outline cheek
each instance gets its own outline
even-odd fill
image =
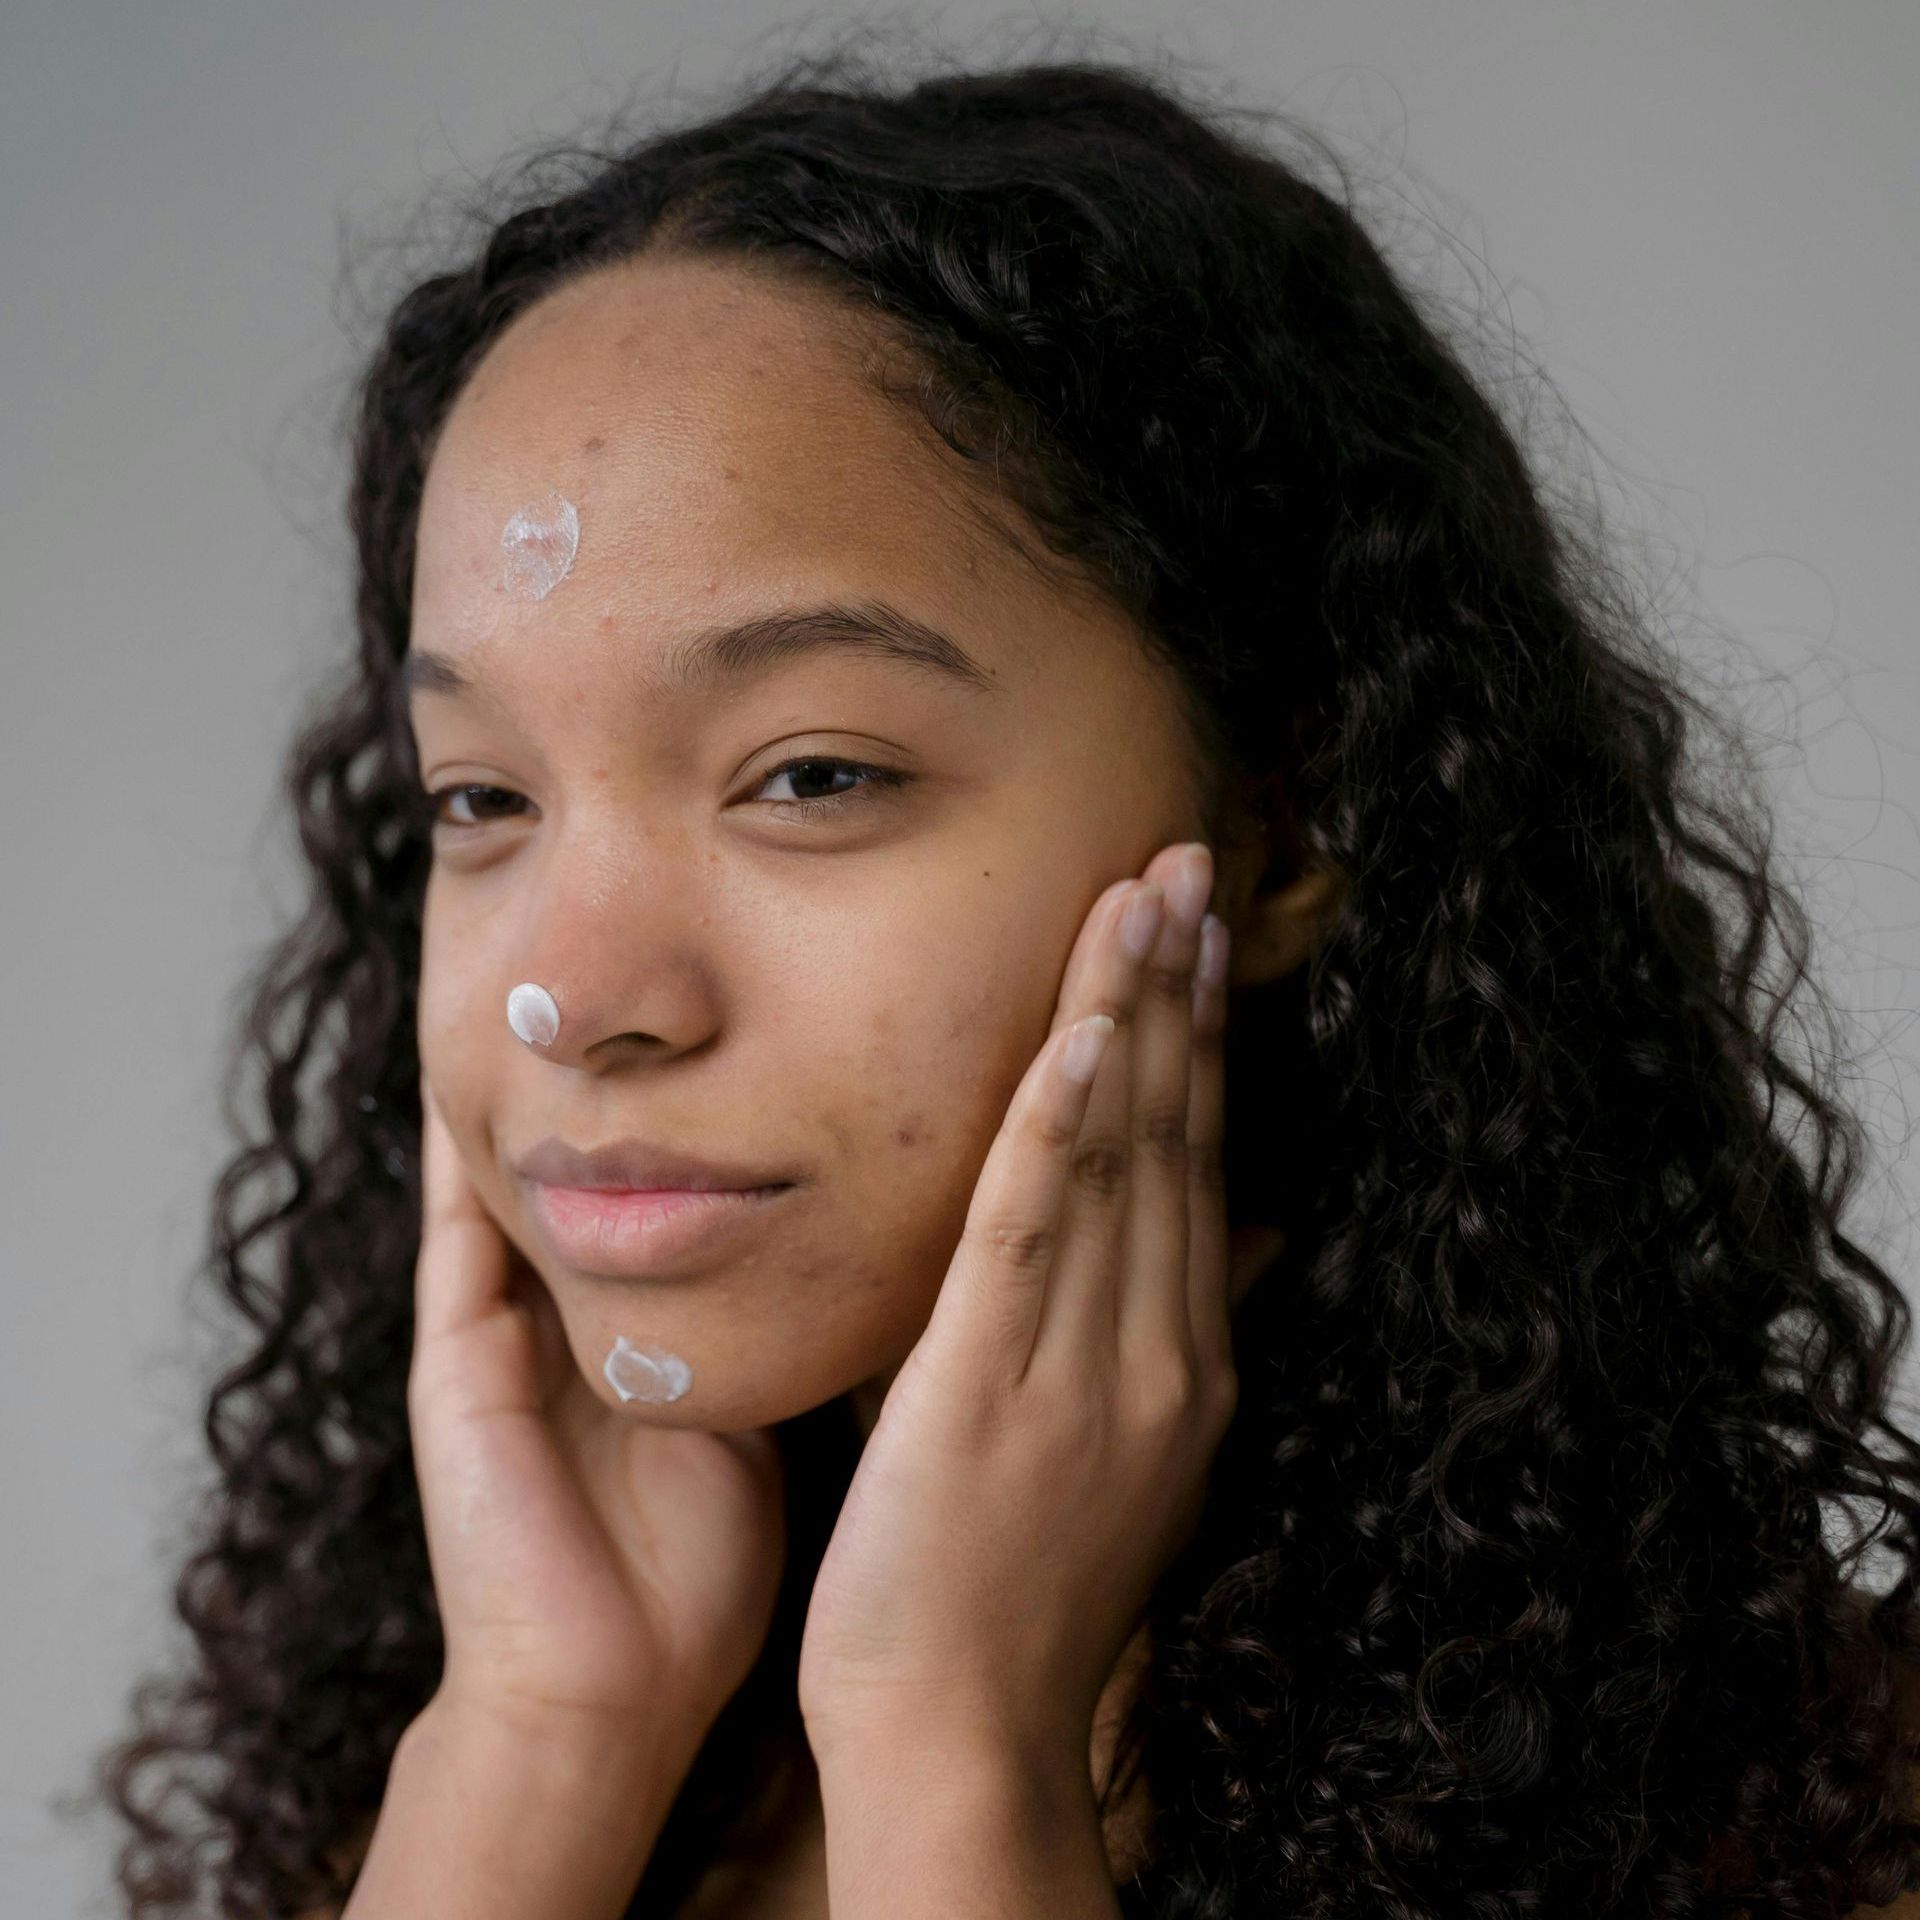
[[[422,1067],[437,1088],[444,1085],[450,1092],[462,1053],[471,1053],[471,963],[461,965],[461,942],[446,922],[446,915],[432,911],[432,889],[429,885],[428,910],[423,925],[417,991],[416,1034]],[[466,1032],[469,1042],[463,1049],[461,1035]]]
[[[440,1108],[458,1139],[463,1132],[459,1117],[471,1111],[481,1092],[473,1067],[475,1052],[471,1044],[461,1045],[462,1017],[458,994],[452,993],[445,969],[423,964],[419,979],[415,1024],[415,1038],[421,1074],[432,1086]]]
[[[896,1004],[871,1019],[855,1085],[843,1105],[849,1137],[837,1146],[841,1173],[858,1212],[841,1220],[866,1248],[911,1251],[901,1288],[927,1312],[965,1220],[984,1161],[1005,1120],[1012,1097],[1046,1035],[1054,996],[1037,997],[1030,971],[1018,979],[984,968],[961,979],[949,979],[939,1004],[911,1013]]]
[[[1009,1101],[1047,1029],[1053,998],[1024,989],[1029,1013],[1014,1027],[1019,987],[987,976],[950,986],[945,1004],[922,1016],[893,1001],[866,1004],[857,1037],[820,1034],[818,1046],[777,1075],[812,1132],[814,1185],[779,1234],[748,1247],[691,1291],[640,1298],[578,1293],[596,1366],[618,1331],[642,1329],[687,1356],[699,1378],[700,1408],[684,1400],[685,1417],[718,1422],[790,1418],[898,1365],[923,1332],[953,1257],[984,1161],[1001,1127]]]
[[[1060,980],[1032,942],[999,941],[977,959],[933,906],[892,921],[889,936],[853,946],[868,962],[839,965],[826,992],[796,992],[792,1032],[800,1037],[765,1054],[766,1085],[782,1123],[742,1130],[744,1136],[790,1147],[815,1180],[783,1227],[701,1278],[656,1289],[549,1271],[515,1189],[482,1195],[530,1262],[546,1271],[579,1372],[602,1400],[620,1404],[602,1369],[618,1340],[683,1357],[694,1378],[684,1398],[626,1412],[723,1428],[791,1418],[900,1363],[924,1329],[955,1251],[985,1158],[1052,1019]],[[489,1092],[474,1077],[470,998],[451,939],[423,970],[419,1022],[423,1064],[438,1087],[446,1074],[448,1115],[488,1112]],[[902,949],[901,925],[919,929],[919,945]]]

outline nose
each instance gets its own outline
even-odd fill
[[[513,987],[507,997],[506,1008],[508,1023],[516,1035],[529,1046],[543,1048],[551,1045],[559,1033],[560,1017],[558,1006],[546,989],[533,982],[523,982]]]

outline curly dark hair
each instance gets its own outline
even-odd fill
[[[1807,970],[1807,918],[1773,871],[1769,807],[1755,782],[1710,782],[1688,726],[1744,741],[1662,646],[1597,511],[1541,476],[1433,303],[1395,276],[1356,215],[1348,165],[1315,133],[1120,60],[1064,59],[886,77],[846,45],[786,59],[693,125],[541,150],[475,244],[394,303],[353,393],[357,660],[298,734],[285,779],[314,886],[304,916],[253,972],[223,1096],[237,1138],[241,1081],[263,1094],[265,1123],[218,1179],[208,1271],[248,1326],[204,1413],[217,1476],[174,1593],[198,1666],[136,1690],[137,1730],[96,1761],[95,1785],[129,1826],[117,1873],[130,1912],[276,1919],[347,1890],[399,1736],[436,1688],[443,1651],[404,1407],[420,1218],[416,986],[429,847],[395,675],[407,644],[416,519],[435,435],[476,362],[513,319],[569,279],[644,251],[690,251],[808,275],[910,352],[911,379],[876,385],[1004,487],[1051,550],[1086,567],[1176,665],[1225,829],[1229,795],[1253,793],[1275,833],[1274,881],[1313,865],[1347,876],[1347,905],[1306,965],[1235,996],[1228,1101],[1229,1216],[1286,1228],[1285,1248],[1235,1314],[1241,1396],[1196,1534],[1154,1588],[1151,1661],[1101,1804],[1145,1775],[1157,1807],[1151,1858],[1120,1891],[1128,1915],[1721,1915],[1825,1917],[1920,1885],[1901,1700],[1915,1649],[1916,1446],[1889,1404],[1911,1316],[1888,1272],[1839,1228],[1863,1134],[1834,1087],[1788,1064],[1775,1033]],[[861,1444],[843,1401],[785,1423],[792,1551],[767,1648],[702,1748],[628,1911],[667,1914],[795,1759],[794,1665],[809,1586]],[[1864,1499],[1878,1517],[1843,1544],[1822,1517]],[[1874,1542],[1900,1571],[1876,1596],[1854,1575]],[[1783,1093],[1812,1116],[1810,1149],[1775,1117]],[[1773,988],[1761,978],[1771,928],[1791,961]]]

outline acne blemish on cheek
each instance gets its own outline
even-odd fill
[[[577,508],[558,491],[551,490],[517,510],[507,523],[499,541],[505,558],[500,583],[502,589],[522,599],[543,600],[571,570],[579,543],[580,523]]]
[[[670,1402],[683,1396],[689,1389],[692,1376],[688,1364],[678,1356],[657,1347],[637,1348],[620,1334],[603,1365],[603,1374],[623,1401]]]

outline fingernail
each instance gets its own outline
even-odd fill
[[[1164,896],[1158,884],[1150,884],[1138,890],[1123,912],[1120,928],[1120,938],[1123,948],[1135,959],[1144,957],[1151,946],[1159,926],[1164,903]]]
[[[1103,1014],[1089,1017],[1075,1024],[1063,1046],[1060,1071],[1070,1080],[1083,1085],[1092,1081],[1115,1025],[1112,1016]]]
[[[1199,925],[1211,892],[1213,876],[1210,852],[1202,846],[1200,853],[1189,852],[1181,862],[1170,884],[1168,898],[1172,911],[1184,928],[1193,929]]]

